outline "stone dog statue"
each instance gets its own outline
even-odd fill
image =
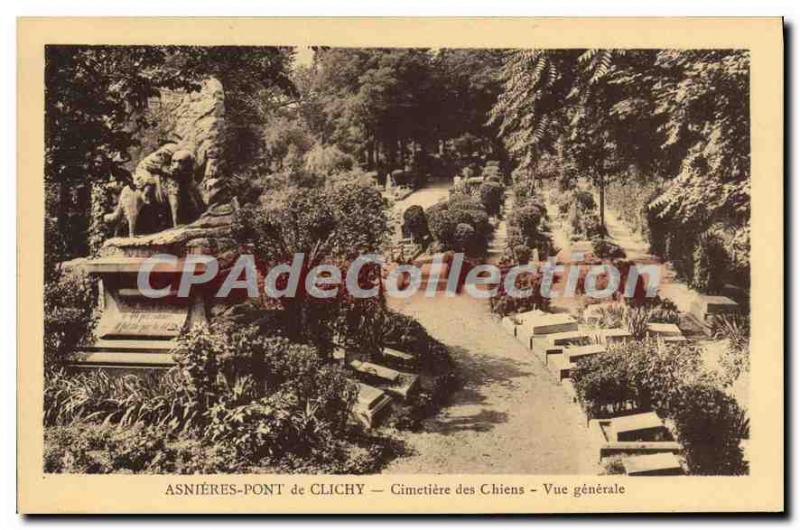
[[[192,221],[204,211],[205,204],[194,180],[194,157],[189,150],[179,148],[177,144],[166,144],[140,161],[135,170],[133,177],[133,185],[126,185],[120,193],[118,204],[113,212],[104,216],[105,223],[115,224],[117,232],[126,220],[129,237],[137,235],[137,222],[142,209],[148,205],[155,204],[169,210],[172,228]]]

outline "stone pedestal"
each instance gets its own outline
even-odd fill
[[[87,273],[99,276],[101,288],[100,306],[102,313],[94,332],[95,340],[76,354],[75,366],[84,367],[137,368],[166,368],[174,364],[171,352],[175,345],[175,340],[185,327],[206,321],[206,312],[203,294],[200,290],[191,291],[189,297],[179,298],[174,290],[165,298],[154,299],[145,297],[138,289],[137,278],[140,267],[146,258],[120,256],[100,258],[86,262],[81,266]],[[155,269],[152,277],[154,282],[177,284],[176,280],[182,270],[182,263],[172,266],[161,266]],[[196,270],[201,273],[199,265]]]
[[[101,297],[100,301],[101,317],[94,331],[95,341],[79,350],[74,365],[82,367],[136,368],[166,368],[174,364],[171,352],[180,333],[192,325],[206,322],[207,316],[206,300],[213,294],[208,287],[201,285],[192,286],[188,297],[177,297],[177,290],[184,267],[183,260],[187,255],[202,254],[216,258],[219,265],[218,275],[224,275],[238,254],[229,233],[234,206],[223,204],[211,208],[193,223],[157,233],[137,237],[113,238],[105,242],[99,258],[83,260],[73,266],[83,273],[98,276],[100,283]],[[139,291],[137,279],[140,269],[148,258],[161,253],[175,256],[178,260],[172,264],[160,263],[152,270],[150,277],[152,288],[170,286],[170,293],[162,298],[149,298]],[[193,265],[193,274],[203,274],[205,265],[198,263]]]

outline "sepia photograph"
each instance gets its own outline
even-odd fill
[[[95,40],[43,45],[43,149],[41,157],[44,214],[30,235],[43,234],[42,262],[24,264],[21,273],[44,278],[39,320],[42,352],[37,357],[41,411],[37,477],[164,476],[156,496],[287,495],[290,486],[275,477],[311,476],[310,495],[417,497],[472,495],[484,498],[540,496],[615,497],[653,476],[677,488],[692,477],[750,476],[755,456],[752,446],[751,318],[757,310],[750,286],[759,284],[751,249],[754,222],[753,55],[749,46],[535,46],[380,46],[332,45],[325,39],[300,45],[99,43]],[[414,478],[462,475],[475,480],[454,486]],[[780,173],[761,176],[773,193],[782,194]],[[757,351],[763,360],[782,360],[782,352]],[[532,485],[508,476],[549,476]],[[236,485],[239,475],[272,477]],[[228,477],[211,485],[202,480],[216,474]],[[369,485],[358,477],[390,480]],[[558,477],[581,479],[560,486]]]

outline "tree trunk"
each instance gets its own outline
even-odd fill
[[[605,217],[605,179],[603,174],[601,173],[599,183],[599,200],[600,218],[601,238],[605,239],[606,232]]]

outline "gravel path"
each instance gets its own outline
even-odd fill
[[[432,299],[417,297],[402,301],[392,300],[393,308],[417,318],[433,336],[449,346],[464,384],[453,396],[450,405],[445,407],[433,418],[426,420],[423,432],[404,432],[399,435],[406,442],[409,454],[394,461],[386,468],[385,473],[502,473],[525,474],[597,474],[597,449],[592,449],[584,416],[539,360],[526,348],[505,332],[489,313],[487,302],[464,296],[452,298],[438,296]]]

